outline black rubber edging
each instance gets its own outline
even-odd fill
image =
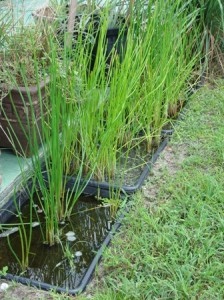
[[[141,188],[153,165],[160,155],[166,146],[169,140],[169,136],[165,137],[156,151],[152,156],[151,160],[147,163],[146,164],[141,174],[136,182],[133,186],[121,185],[123,186],[114,185],[107,182],[100,182],[93,180],[89,180],[83,192],[85,194],[94,195],[98,195],[105,198],[109,198],[111,194],[111,191],[115,191],[115,192],[120,190],[121,194],[121,196],[133,194],[134,193]],[[75,184],[76,181],[76,177],[68,177],[66,178],[67,182],[67,187],[68,189],[72,189]]]

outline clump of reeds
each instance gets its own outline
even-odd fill
[[[49,245],[53,245],[60,238],[59,223],[69,218],[74,204],[91,177],[100,181],[116,181],[116,172],[120,168],[121,156],[125,167],[127,163],[130,150],[143,144],[149,153],[154,144],[159,145],[161,129],[168,120],[171,114],[176,115],[178,106],[182,102],[189,87],[188,81],[199,54],[192,52],[197,34],[196,22],[198,11],[197,9],[190,13],[185,9],[192,1],[184,4],[180,1],[166,1],[160,0],[156,2],[149,0],[139,14],[137,2],[133,3],[126,19],[120,26],[120,38],[124,40],[122,52],[118,54],[115,46],[108,55],[106,45],[106,35],[109,24],[109,6],[102,9],[98,12],[100,25],[97,31],[90,17],[88,26],[84,28],[80,27],[71,43],[67,43],[70,33],[64,35],[64,43],[58,43],[54,34],[48,36],[47,43],[48,47],[44,54],[49,65],[38,65],[38,56],[34,57],[35,82],[39,85],[40,81],[38,74],[43,74],[49,78],[48,93],[48,101],[43,100],[43,95],[39,91],[39,98],[42,117],[41,128],[32,131],[33,136],[29,140],[30,146],[35,154],[32,159],[39,189],[37,193],[45,201],[40,201],[45,217],[45,235],[44,239]],[[66,180],[67,176],[76,176],[76,182],[72,190],[67,191]],[[38,153],[39,148],[38,140],[41,140],[42,161]],[[92,56],[96,40],[98,44],[94,60]],[[119,183],[120,187],[125,176],[121,174]],[[23,79],[26,83],[26,74],[22,69]],[[35,114],[32,121],[35,122]]]
[[[192,0],[188,8],[192,12],[198,9],[199,13],[196,22],[197,27],[198,25],[197,48],[201,48],[201,60],[200,60],[203,65],[203,69],[207,74],[211,73],[216,70],[219,74],[221,71],[222,75],[224,71],[224,62],[223,58],[224,48],[223,40],[224,34],[224,8],[223,1],[217,0]]]

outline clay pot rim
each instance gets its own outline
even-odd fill
[[[3,91],[15,92],[19,92],[23,94],[26,93],[27,93],[28,90],[30,94],[34,94],[38,92],[38,85],[31,85],[27,87],[18,85],[18,87],[11,87],[11,88],[6,84],[2,83],[4,84],[0,84],[0,88],[4,90]],[[45,78],[47,79],[40,81],[39,87],[41,90],[50,82],[50,78],[48,77]]]

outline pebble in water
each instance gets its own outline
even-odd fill
[[[41,224],[38,222],[33,222],[32,225],[33,228],[39,226]]]
[[[7,230],[2,233],[0,233],[0,238],[6,237],[18,231],[20,229],[18,227],[15,227],[11,228]]]
[[[109,231],[111,230],[111,225],[112,221],[108,221],[107,225],[109,226],[107,226]]]
[[[67,238],[68,241],[72,242],[76,240],[75,233],[72,231],[70,231],[65,234]]]
[[[72,242],[76,240],[76,237],[74,236],[67,236],[67,240],[70,242]]]
[[[75,236],[75,233],[72,231],[70,231],[65,234],[67,237],[70,236]]]
[[[81,251],[77,251],[76,253],[75,251],[75,256],[78,257],[82,256],[82,252]]]

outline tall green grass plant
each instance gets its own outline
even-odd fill
[[[150,0],[144,11],[144,18],[138,15],[134,6],[128,20],[120,29],[120,36],[124,35],[128,27],[128,31],[122,55],[118,55],[114,46],[108,58],[106,47],[107,41],[106,37],[109,21],[109,6],[100,11],[100,26],[97,31],[98,37],[98,46],[94,63],[91,67],[94,44],[95,28],[90,24],[84,36],[82,27],[73,41],[72,47],[61,46],[55,37],[54,27],[47,36],[48,51],[44,53],[49,65],[39,65],[37,53],[34,48],[34,79],[39,88],[39,98],[41,114],[41,127],[34,126],[27,136],[30,148],[34,154],[32,160],[36,178],[34,182],[41,206],[45,216],[44,242],[53,246],[60,238],[59,222],[69,219],[73,206],[91,177],[99,181],[117,182],[121,187],[124,181],[124,170],[128,165],[128,159],[130,151],[143,144],[151,152],[153,142],[158,145],[162,127],[168,120],[170,111],[176,112],[176,108],[188,89],[187,81],[190,76],[198,54],[191,55],[191,50],[195,43],[197,29],[191,29],[197,17],[198,10],[187,14],[184,8],[192,2],[183,4],[179,1],[174,2],[170,0],[165,2],[161,0],[156,2]],[[47,87],[47,100],[44,99],[40,89],[40,79],[39,74],[43,74],[44,79],[49,78],[49,83]],[[72,189],[68,190],[66,181],[69,176],[75,176],[76,182]],[[21,72],[24,86],[28,88],[27,75],[26,71],[21,67]],[[18,85],[15,77],[8,69],[10,79],[14,85]],[[33,111],[31,124],[36,124],[35,115]],[[121,174],[119,179],[115,179],[118,169]],[[32,99],[30,94],[29,99],[32,107]],[[42,143],[39,151],[39,139]],[[65,33],[64,41],[68,40]]]

